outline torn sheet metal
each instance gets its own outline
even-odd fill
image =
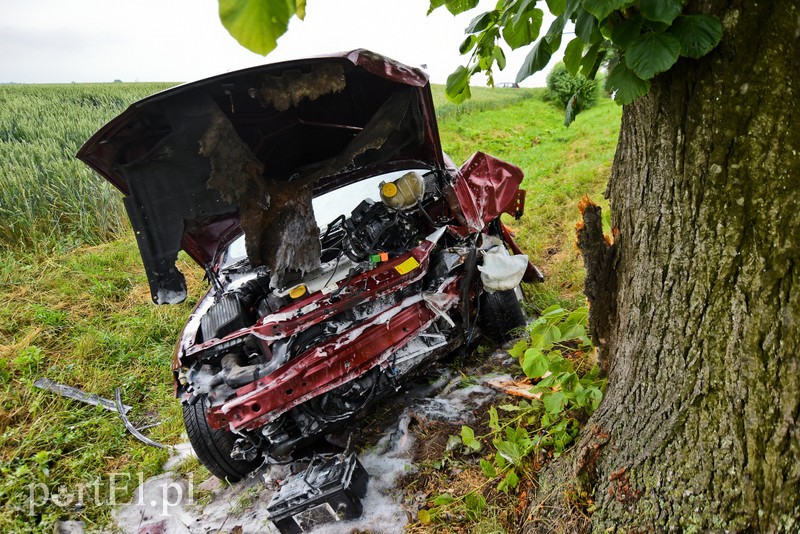
[[[120,388],[115,388],[115,401],[116,409],[126,428],[130,433],[140,441],[148,445],[158,448],[167,448],[167,446],[156,442],[145,436],[131,423],[127,417],[124,404],[122,402]]]
[[[105,409],[117,413],[120,409],[112,400],[104,398],[92,393],[87,393],[77,388],[63,384],[57,383],[45,378],[41,378],[34,381],[34,386],[40,389],[51,391],[65,397],[73,399],[90,405],[101,406]],[[132,409],[131,406],[122,404],[121,407],[122,412],[126,414]]]

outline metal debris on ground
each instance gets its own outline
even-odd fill
[[[87,393],[77,388],[63,384],[57,383],[45,378],[41,378],[34,381],[34,386],[40,389],[51,391],[65,397],[70,398],[88,404],[96,406],[101,406],[108,411],[118,412],[119,410],[114,401],[99,396],[93,393]],[[125,415],[133,408],[127,405],[122,405],[122,410]]]
[[[115,393],[116,409],[126,428],[130,433],[140,441],[148,445],[162,449],[167,448],[167,446],[154,441],[144,435],[139,431],[142,429],[147,428],[152,425],[138,429],[130,422],[126,415],[125,406],[122,402],[120,388],[115,388]]]

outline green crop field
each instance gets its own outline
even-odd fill
[[[43,488],[97,484],[101,503],[109,503],[108,475],[117,475],[116,502],[129,499],[139,477],[157,474],[168,453],[140,444],[127,433],[116,415],[35,389],[32,383],[41,376],[111,398],[115,387],[120,387],[135,422],[160,421],[149,433],[155,440],[177,444],[183,431],[179,404],[173,400],[169,364],[180,327],[205,286],[200,272],[182,255],[180,268],[188,275],[190,296],[184,304],[162,307],[153,306],[134,240],[128,230],[118,193],[72,157],[82,143],[98,128],[133,101],[171,84],[0,86],[0,245],[5,255],[0,267],[0,473],[0,532],[52,531],[55,520],[82,519],[92,531],[108,523],[111,507],[88,500],[81,506],[37,506]],[[585,113],[568,129],[563,126],[563,111],[542,100],[542,90],[475,88],[472,100],[460,108],[444,102],[442,87],[434,87],[444,148],[457,163],[477,149],[518,164],[526,172],[527,208],[523,220],[511,222],[522,245],[548,277],[544,284],[526,289],[532,311],[557,303],[572,307],[581,303],[581,262],[573,243],[578,201],[584,193],[599,202],[609,174],[619,128],[620,109],[606,98]]]
[[[27,85],[0,85],[0,247],[42,251],[53,245],[63,246],[101,242],[117,234],[126,224],[117,193],[111,186],[97,179],[87,167],[72,157],[82,143],[101,125],[121,112],[132,102],[174,84],[143,83],[139,84],[118,84]]]

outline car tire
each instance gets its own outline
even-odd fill
[[[513,332],[527,323],[515,290],[510,290],[490,292],[484,291],[480,298],[480,305],[479,318],[484,333],[489,337],[497,341],[507,341],[514,338]]]
[[[251,462],[233,459],[230,455],[236,440],[236,435],[224,429],[212,429],[208,423],[206,416],[208,401],[205,395],[194,404],[183,404],[183,417],[189,440],[200,462],[215,476],[229,482],[238,482],[255,469],[261,464],[260,457]]]

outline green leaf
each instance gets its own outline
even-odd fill
[[[518,444],[502,440],[494,440],[494,444],[498,454],[506,460],[514,465],[520,465],[522,458],[522,452]]]
[[[552,14],[556,16],[560,16],[565,11],[566,7],[566,0],[546,0],[546,2],[548,9]]]
[[[531,335],[537,334],[542,336],[544,341],[544,347],[546,347],[561,340],[561,333],[558,327],[553,324],[544,323],[538,325],[531,331]]]
[[[559,48],[564,28],[568,19],[567,14],[566,12],[553,21],[544,38],[551,46],[551,50],[556,50]]]
[[[432,12],[445,4],[445,0],[431,0],[429,8],[426,14],[426,15],[430,15]]]
[[[618,46],[625,48],[635,39],[641,35],[643,20],[640,14],[636,14],[635,16],[616,25],[612,29],[610,39]]]
[[[581,324],[569,324],[562,328],[562,340],[580,339],[586,337],[585,327]]]
[[[265,55],[272,51],[277,45],[277,39],[286,32],[289,21],[296,12],[297,6],[294,0],[219,0],[219,14],[221,22],[228,32],[244,47],[258,54]]]
[[[446,444],[445,450],[449,452],[457,448],[462,445],[462,441],[461,437],[454,435],[450,435]]]
[[[574,121],[576,116],[579,112],[579,108],[577,104],[579,96],[579,93],[575,93],[569,100],[566,107],[565,114],[564,122],[564,126],[568,127]]]
[[[461,433],[461,438],[464,445],[471,449],[475,451],[479,451],[482,447],[481,443],[475,439],[474,432],[470,427],[466,426],[462,426]]]
[[[641,14],[648,20],[671,24],[676,17],[678,17],[683,9],[683,0],[641,0],[640,7]]]
[[[555,377],[552,375],[547,376],[549,377],[544,378],[539,382],[538,386],[544,388],[548,388],[554,385],[555,383]]]
[[[540,39],[528,54],[525,59],[521,68],[516,77],[516,82],[518,83],[535,73],[543,69],[548,63],[551,57],[552,53],[550,46],[545,39]]]
[[[581,72],[587,79],[594,79],[595,74],[604,56],[599,53],[602,41],[596,43],[589,48],[581,61]]]
[[[296,0],[296,7],[295,9],[297,17],[301,20],[304,20],[306,12],[306,0]]]
[[[570,369],[566,369],[564,372],[560,372],[556,377],[557,382],[560,384],[561,388],[565,394],[573,390],[578,383],[578,379],[577,374]],[[569,362],[569,360],[564,359],[564,361]],[[570,366],[571,368],[571,361]]]
[[[477,519],[486,507],[486,501],[483,495],[470,492],[465,495],[465,500],[464,500],[468,518],[473,521]]]
[[[474,35],[468,35],[464,40],[459,47],[459,53],[463,55],[471,51],[474,47],[477,42],[477,37]]]
[[[501,470],[505,469],[507,462],[505,458],[498,450],[495,455],[495,462],[498,468]]]
[[[467,68],[463,66],[459,66],[453,73],[448,76],[446,83],[445,92],[447,99],[456,104],[459,104],[471,97],[469,84],[470,74]]]
[[[507,24],[502,30],[503,38],[506,42],[513,50],[531,44],[538,36],[540,31],[544,13],[539,9],[533,9],[513,18],[510,24]]]
[[[549,361],[545,355],[540,351],[536,349],[529,349],[525,354],[522,366],[527,377],[534,378],[540,378],[549,370]]]
[[[562,357],[558,350],[553,352],[549,353],[550,361],[549,368],[551,373],[574,372],[574,365],[571,360]]]
[[[582,385],[578,384],[574,390],[574,397],[575,403],[578,407],[582,407],[586,405],[588,398],[586,389]]]
[[[521,358],[525,351],[528,347],[528,342],[525,340],[520,340],[508,351],[510,355],[517,359]]]
[[[506,65],[506,58],[504,52],[500,46],[495,46],[494,53],[493,55],[499,70],[503,70]]]
[[[584,9],[579,9],[575,24],[575,35],[588,44],[596,42],[602,38],[602,35],[598,32],[597,20],[593,15]]]
[[[591,400],[591,405],[593,410],[596,410],[599,406],[600,402],[602,401],[603,395],[602,391],[598,388],[587,388],[587,395]]]
[[[500,431],[499,416],[497,411],[494,406],[490,406],[488,411],[489,417],[489,426],[492,430],[496,431]]]
[[[543,396],[542,401],[544,405],[547,412],[551,414],[556,414],[560,413],[563,409],[566,398],[562,392],[556,392],[551,395]]]
[[[505,478],[506,486],[513,489],[518,485],[519,479],[517,475],[514,470],[510,470],[507,474]]]
[[[633,70],[640,79],[648,80],[657,74],[665,71],[672,67],[678,59],[681,49],[680,41],[675,37],[667,33],[657,33],[651,32],[642,35],[633,40],[628,46],[625,55],[627,67]]]
[[[573,76],[577,75],[582,57],[584,45],[584,43],[578,36],[569,42],[564,53],[564,63],[567,69]]]
[[[570,313],[564,321],[564,325],[568,325],[567,326],[576,324],[585,325],[587,324],[588,316],[588,308],[584,306],[576,309]]]
[[[537,0],[509,0],[505,8],[506,10],[501,17],[501,22],[505,24],[511,21],[519,21],[529,13],[535,6]]]
[[[560,319],[567,312],[563,308],[557,305],[552,305],[544,310],[541,315],[541,317],[547,319],[558,318]]]
[[[485,459],[480,459],[480,465],[483,472],[487,478],[493,478],[497,476],[497,472],[493,464]]]
[[[439,495],[433,499],[434,506],[441,506],[446,505],[454,501],[454,497],[451,494],[445,493]]]
[[[451,14],[456,15],[474,8],[478,6],[479,0],[445,0],[445,7]]]
[[[421,523],[426,525],[431,523],[431,516],[429,511],[424,509],[420,509],[418,512],[418,518],[420,522]]]
[[[680,16],[674,23],[669,31],[680,41],[680,54],[685,57],[696,58],[702,57],[716,47],[721,39],[723,31],[721,22],[717,17],[705,15]]]
[[[476,33],[485,29],[496,20],[497,11],[490,11],[481,14],[472,19],[472,20],[465,30],[466,33]]]
[[[612,12],[623,7],[629,0],[585,0],[583,4],[584,9],[596,17],[597,20],[602,21]]]

